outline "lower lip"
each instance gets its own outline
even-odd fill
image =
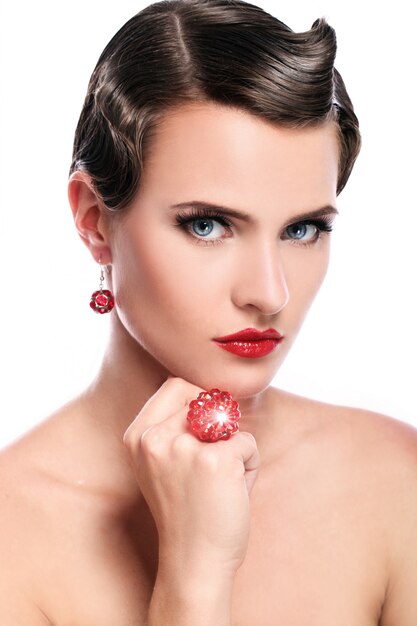
[[[254,341],[240,341],[216,342],[218,346],[232,353],[242,357],[251,358],[256,358],[264,356],[272,352],[282,340],[267,339]]]

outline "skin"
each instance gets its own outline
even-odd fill
[[[293,343],[328,270],[331,237],[325,234],[307,247],[289,237],[287,228],[301,214],[336,202],[338,148],[334,125],[295,130],[280,128],[238,110],[202,103],[179,108],[167,115],[154,138],[139,190],[127,212],[109,217],[85,173],[73,174],[68,190],[77,230],[94,258],[108,267],[107,281],[116,298],[108,347],[98,376],[85,391],[0,455],[1,515],[0,539],[4,564],[0,578],[0,621],[14,626],[43,624],[85,626],[156,624],[240,625],[413,626],[417,617],[415,591],[417,542],[414,529],[417,518],[417,435],[414,429],[389,417],[362,410],[325,404],[279,390],[269,385]],[[186,431],[186,405],[200,390],[215,387],[229,390],[242,408],[241,432],[226,442],[203,444]],[[230,232],[217,222],[211,236],[222,242],[206,246],[177,226],[171,205],[193,200],[215,203],[249,213],[252,223],[233,218]],[[267,357],[247,360],[222,350],[211,339],[247,328],[277,328],[285,340]],[[314,239],[314,227],[304,237]]]

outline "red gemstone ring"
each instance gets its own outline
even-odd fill
[[[192,432],[201,440],[207,442],[215,442],[221,439],[225,440],[229,439],[231,435],[239,431],[238,421],[241,417],[238,402],[233,400],[230,393],[216,388],[201,392],[196,399],[192,400],[189,404],[187,418],[191,425]]]

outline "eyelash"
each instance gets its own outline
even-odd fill
[[[223,239],[215,239],[207,240],[192,233],[188,227],[191,223],[200,219],[204,219],[216,221],[228,229],[233,225],[221,212],[206,211],[203,209],[193,209],[191,213],[184,214],[179,212],[175,215],[177,226],[187,231],[194,240],[195,238],[197,245],[216,245],[225,243]],[[310,247],[318,242],[323,236],[332,232],[333,226],[331,221],[323,217],[315,219],[297,222],[287,226],[286,230],[291,227],[298,226],[311,225],[317,227],[317,235],[313,240],[303,243],[299,240],[289,238],[290,244],[304,247],[305,248]]]

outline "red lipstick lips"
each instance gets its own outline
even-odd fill
[[[263,356],[272,352],[282,340],[283,336],[278,332],[271,328],[265,331],[259,331],[253,328],[248,328],[241,331],[226,336],[214,338],[214,341],[222,348],[239,356],[249,358],[255,358]]]

